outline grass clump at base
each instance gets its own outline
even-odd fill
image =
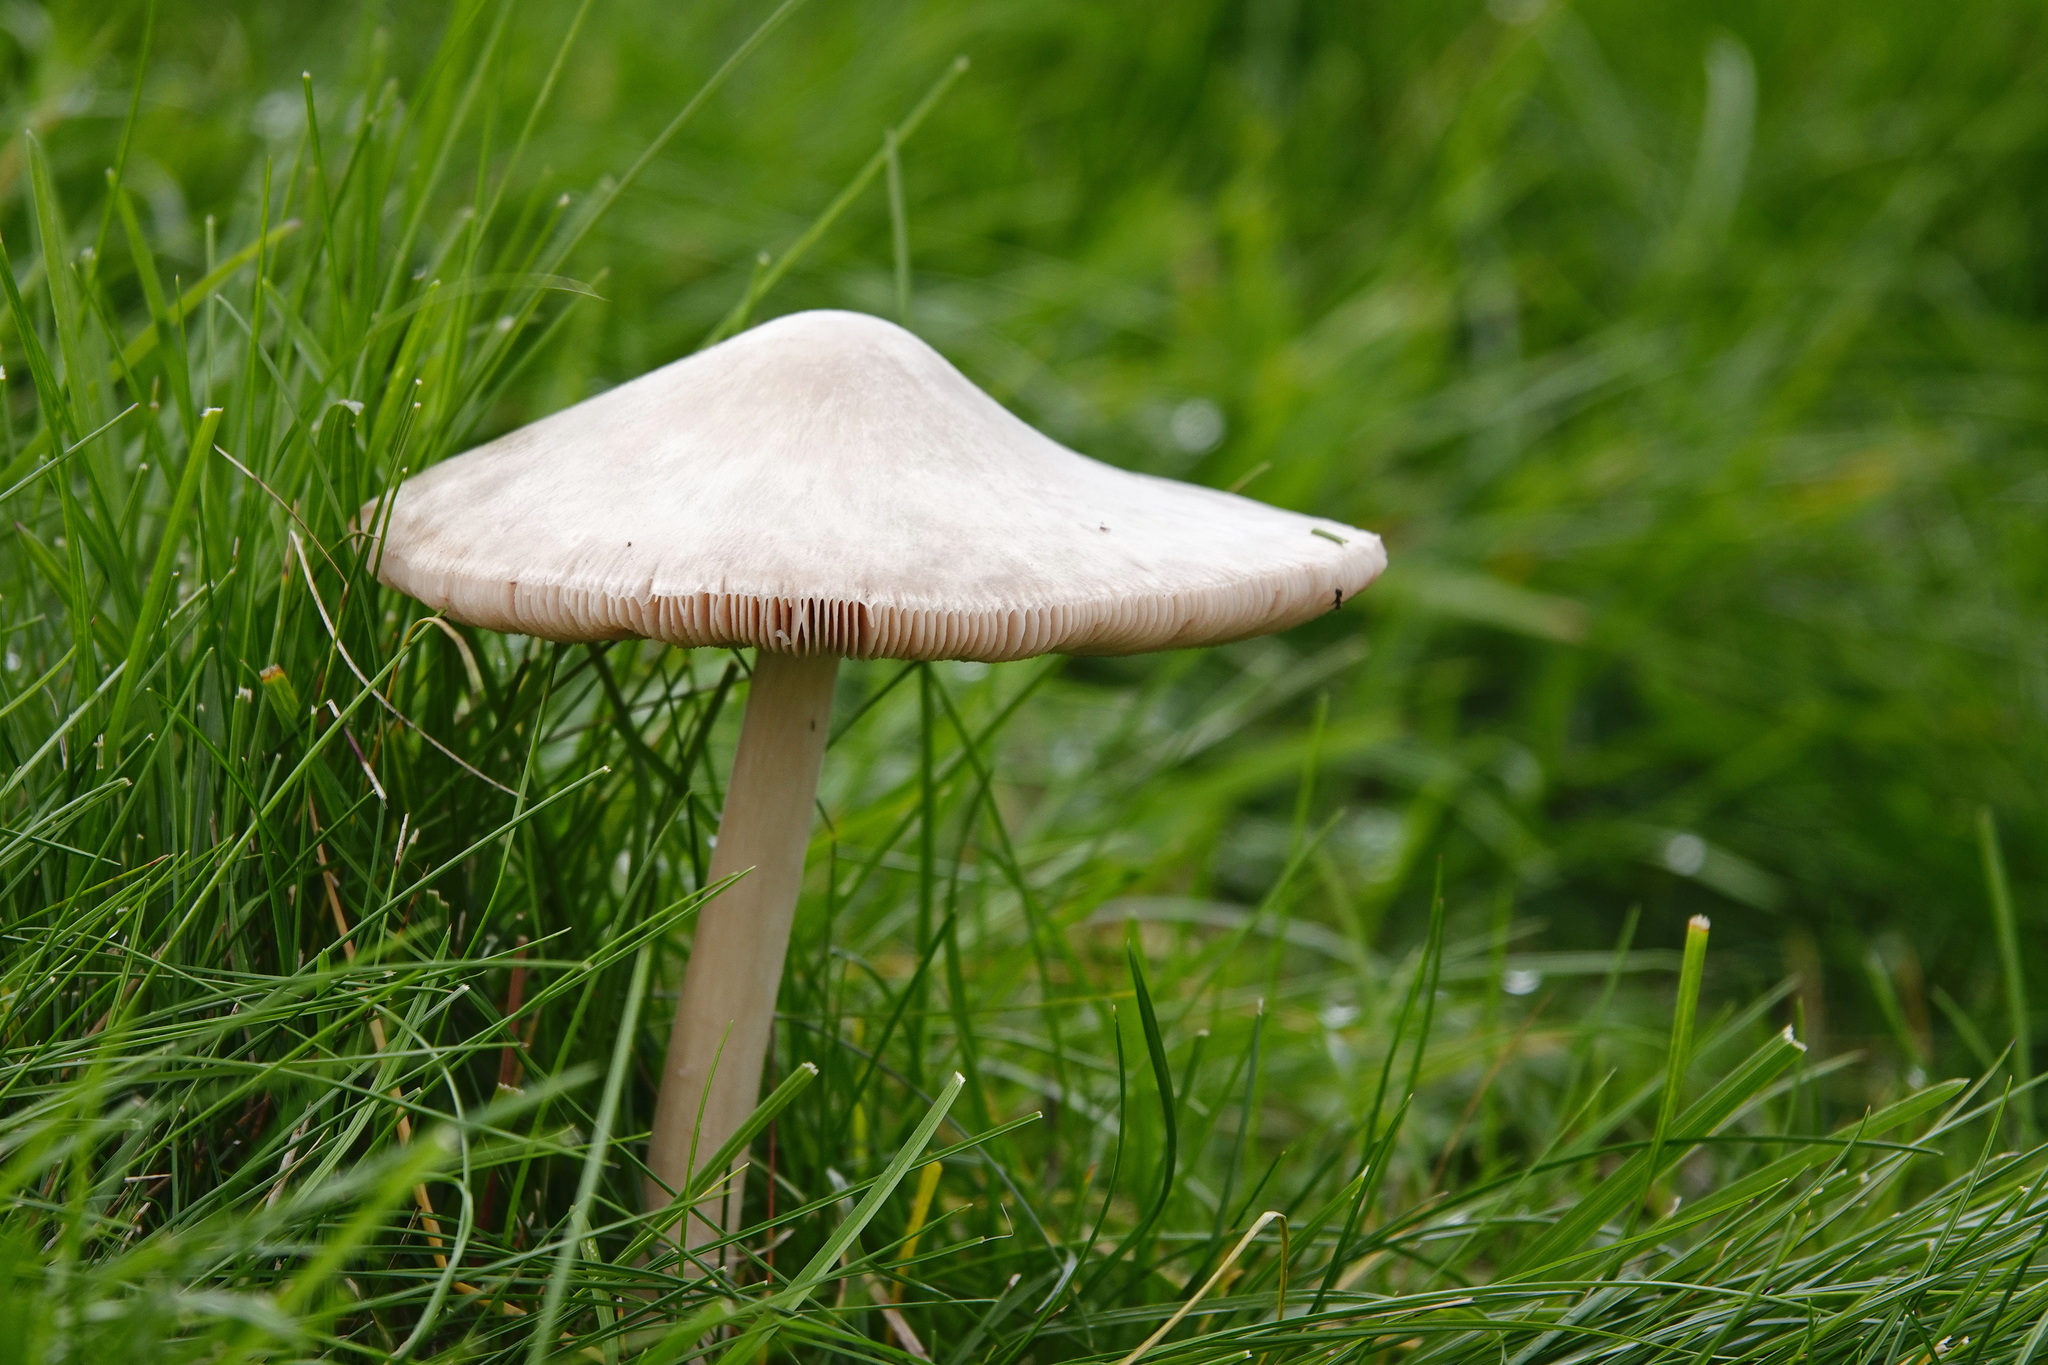
[[[102,192],[66,197],[48,147],[25,138],[0,343],[12,388],[1,483],[18,535],[0,564],[5,696],[0,699],[0,1348],[24,1360],[680,1360],[699,1355],[997,1362],[1106,1361],[2032,1360],[2048,1323],[2043,1167],[2026,1102],[2001,1080],[1894,1085],[1873,1105],[1840,1102],[1854,1056],[1815,1057],[1782,1024],[1788,987],[1731,1007],[1703,1001],[1706,926],[1666,949],[1538,951],[1492,891],[1438,884],[1409,915],[1433,860],[1412,840],[1369,876],[1357,850],[1386,831],[1329,801],[1331,770],[1389,724],[1311,701],[1362,666],[1348,631],[1174,657],[1139,675],[1063,663],[849,667],[772,1080],[730,1277],[676,1262],[639,1206],[640,1160],[667,1003],[703,880],[747,659],[642,645],[564,648],[458,628],[375,586],[352,518],[400,476],[460,449],[570,355],[603,287],[579,255],[639,173],[570,195],[526,170],[558,69],[515,98],[498,65],[510,11],[475,9],[402,81],[373,70],[333,103],[309,86],[298,134],[261,165],[188,274],[139,208],[124,133]],[[1238,821],[1246,792],[1278,793],[1259,857],[1190,877],[1188,849]],[[1450,802],[1426,780],[1401,817],[1430,829]]]

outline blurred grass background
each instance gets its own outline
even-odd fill
[[[1985,805],[1998,815],[2025,925],[2042,928],[2044,675],[2044,172],[2048,172],[2048,50],[2035,6],[1767,5],[1185,3],[1167,7],[996,1],[807,6],[649,168],[574,261],[603,297],[476,433],[509,426],[687,352],[744,292],[757,252],[786,249],[957,52],[975,64],[902,153],[917,328],[1008,403],[1073,446],[1121,464],[1228,486],[1381,530],[1397,567],[1354,617],[1302,633],[1304,651],[1365,631],[1370,656],[1312,686],[1211,762],[1219,771],[1300,742],[1318,692],[1331,706],[1324,799],[1350,809],[1331,850],[1410,935],[1439,856],[1460,916],[1539,922],[1554,945],[1603,947],[1638,904],[1646,942],[1674,945],[1686,913],[1711,911],[1745,985],[1801,974],[1811,1014],[1856,1039],[1885,1031],[1873,970],[1890,976],[1924,1049],[1942,1028],[1927,982],[1965,1003],[1989,999],[1996,968],[1974,822]],[[301,134],[300,69],[341,93],[385,70],[416,75],[444,18],[431,6],[166,5],[131,172],[172,263],[197,274],[204,226]],[[573,195],[626,165],[759,16],[752,6],[594,6],[526,166]],[[9,122],[46,126],[52,159],[81,208],[97,194],[137,16],[120,6],[13,7]],[[1132,831],[1131,875],[1248,885],[1271,873],[1290,796],[1281,766]],[[856,201],[762,309],[828,305],[894,312],[888,208],[879,184]],[[500,44],[503,89],[537,88],[574,8],[522,3]],[[1170,664],[1073,665],[1074,680],[1127,688]]]
[[[1957,1100],[1912,1166],[1896,1152],[1803,1185],[1793,1261],[1763,1199],[1656,1245],[1655,1266],[1712,1280],[1696,1300],[1647,1280],[1616,1290],[1564,1232],[1598,1241],[1733,1189],[1785,1149],[1947,1074],[1992,1071],[2042,962],[2042,319],[2048,48],[2034,7],[1206,4],[834,4],[799,7],[541,282],[527,274],[769,12],[758,4],[202,5],[162,4],[144,67],[142,6],[0,7],[0,110],[16,134],[0,151],[0,220],[25,302],[0,331],[12,548],[0,551],[7,945],[0,957],[1,1273],[114,1302],[141,1284],[271,1284],[308,1334],[391,1355],[441,1313],[450,1357],[546,1350],[556,1321],[618,1355],[626,1293],[694,1294],[629,1257],[631,1169],[674,953],[628,979],[636,944],[685,928],[733,720],[726,658],[408,633],[412,607],[364,583],[344,522],[399,462],[434,459],[690,351],[807,241],[752,316],[823,305],[896,313],[1035,423],[1088,454],[1351,520],[1386,535],[1396,567],[1354,607],[1281,639],[1159,658],[923,671],[861,715],[895,670],[850,668],[778,1063],[822,1070],[766,1155],[763,1217],[877,1178],[953,1066],[972,1078],[947,1141],[1043,1106],[1045,1123],[948,1160],[947,1237],[997,1239],[902,1275],[952,1351],[1117,1358],[1217,1263],[1256,1206],[1304,1219],[1296,1270],[1367,1305],[1548,1267],[1578,1299],[1511,1303],[1481,1340],[1443,1326],[1441,1359],[1561,1357],[1552,1322],[1595,1311],[1690,1358],[1760,1331],[1784,1359],[1812,1356],[1815,1329],[1742,1317],[1781,1262],[1834,1293],[1897,1273],[1880,1308],[1826,1302],[1840,1359],[1876,1321],[1895,1349],[2004,1314],[2040,1225],[2037,1160],[1978,1162],[1973,1143],[2033,1140],[2031,1105]],[[1751,1138],[1613,1183],[1633,1144],[1658,1150],[1708,1074],[1744,1077],[1720,1119]],[[383,1228],[334,1211],[424,1177],[397,1107],[460,1127],[464,1167]],[[909,290],[900,291],[885,174],[806,235],[960,53],[972,61],[900,151]],[[1677,948],[1695,911],[1716,923],[1698,1058],[1666,1037]],[[899,1360],[872,1284],[800,1326],[817,1352]],[[141,243],[168,290],[247,250],[167,344],[121,362],[152,315]],[[533,816],[364,703],[357,663],[465,761],[551,805]],[[249,470],[206,469],[184,531],[169,474],[202,432]],[[1264,1245],[1235,1311],[1255,1327],[1290,1251]],[[22,315],[63,378],[61,403],[36,395]],[[556,1245],[578,1263],[566,1317],[542,1307]],[[459,1269],[508,1310],[439,1309]],[[1990,882],[2007,867],[2017,927],[2002,961]],[[175,566],[174,630],[131,634]],[[475,1125],[502,1080],[540,1114]],[[559,57],[559,79],[520,159],[505,156]],[[1075,1310],[1039,1336],[1022,1310],[1068,1291]],[[371,1240],[348,1280],[308,1249]],[[252,1314],[258,1310],[168,1295],[161,1314]],[[46,422],[86,452],[52,480]],[[108,209],[106,168],[119,161],[136,231]],[[1786,1022],[1811,1048],[1784,1084]],[[86,441],[133,398],[152,414]],[[315,171],[303,69],[325,142]],[[226,407],[216,433],[181,400]]]

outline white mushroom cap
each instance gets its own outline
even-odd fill
[[[1011,414],[911,332],[866,314],[821,310],[782,317],[506,435],[405,481],[392,500],[381,553],[382,581],[467,624],[570,642],[641,636],[684,646],[755,646],[772,651],[913,659],[1009,660],[1049,653],[1120,654],[1215,643],[1284,629],[1341,605],[1380,574],[1386,558],[1376,535],[1215,490],[1119,470],[1065,449]]]

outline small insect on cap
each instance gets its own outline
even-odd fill
[[[1343,604],[1385,568],[1384,548],[1374,534],[1215,490],[1120,470],[1063,448],[1003,408],[912,332],[863,313],[813,310],[767,323],[426,470],[398,488],[385,525],[380,566],[382,581],[469,625],[571,642],[642,636],[682,646],[735,646],[862,658],[1011,660],[1047,653],[1122,654],[1210,644],[1282,630]]]

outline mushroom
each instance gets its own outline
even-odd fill
[[[1067,450],[1014,416],[911,332],[869,315],[820,310],[782,317],[414,475],[395,492],[381,539],[380,579],[461,623],[566,642],[642,637],[677,645],[757,649],[710,877],[746,873],[701,910],[661,1081],[647,1164],[660,1187],[685,1188],[693,1153],[715,1153],[753,1110],[771,1036],[777,991],[801,881],[839,658],[1004,661],[1052,653],[1114,655],[1213,644],[1281,630],[1341,606],[1385,568],[1376,535],[1220,491],[1120,470]],[[698,1248],[738,1223],[737,1179],[686,1218],[684,1245]],[[650,1184],[657,1208],[672,1197]]]

